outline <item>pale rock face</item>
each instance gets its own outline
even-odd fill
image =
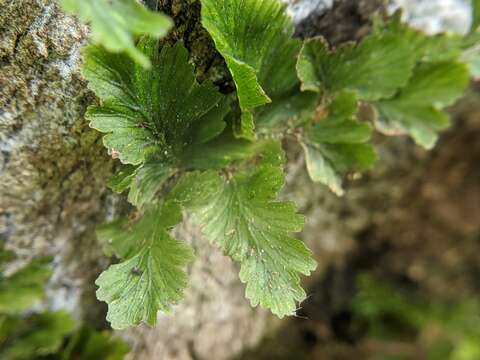
[[[446,31],[464,34],[468,31],[471,23],[471,0],[389,0],[388,12],[392,13],[401,7],[404,20],[413,26],[430,34],[433,34]],[[292,18],[294,23],[297,24],[308,18],[310,15],[324,12],[332,7],[335,1],[333,0],[280,0],[287,4],[287,13]]]
[[[325,11],[333,6],[334,0],[282,0],[282,2],[287,3],[287,11],[288,15],[292,18],[294,23],[297,24],[304,20],[309,16],[314,13],[320,13]]]
[[[452,32],[464,34],[468,32],[471,22],[471,0],[391,0],[389,6],[389,11],[393,12],[399,8],[403,9],[403,17],[409,24],[430,34],[434,34],[442,32]]]

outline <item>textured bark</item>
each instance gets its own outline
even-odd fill
[[[73,18],[63,15],[53,0],[0,0],[0,222],[0,238],[19,255],[20,263],[34,256],[54,255],[54,274],[49,285],[47,307],[67,309],[77,317],[104,326],[105,306],[94,299],[94,279],[108,264],[96,242],[94,231],[96,225],[114,217],[123,206],[125,199],[112,195],[104,186],[115,165],[107,156],[99,134],[88,128],[83,116],[87,105],[96,101],[79,74],[80,50],[85,43],[88,31]],[[197,257],[188,270],[191,281],[184,301],[171,316],[160,315],[157,328],[151,329],[143,326],[119,333],[133,344],[131,359],[227,359],[258,343],[264,335],[277,329],[279,322],[262,309],[252,309],[244,296],[244,289],[238,278],[238,269],[231,261],[209,245],[187,220],[175,230],[178,238],[188,241],[195,249]],[[348,195],[340,200],[321,186],[312,184],[305,174],[302,160],[293,148],[284,196],[297,202],[309,221],[301,236],[313,250],[320,267],[315,276],[321,276],[325,269],[341,265],[347,253],[355,248],[355,236],[369,226],[378,212],[370,212],[372,199],[382,199],[384,207],[403,194],[404,182],[398,180],[398,174],[405,174],[415,161],[410,143],[397,139],[392,146],[380,147],[382,159],[374,173],[349,185]],[[297,34],[301,36],[324,34],[334,42],[357,38],[364,33],[371,13],[379,3],[378,2],[337,1],[331,16],[314,14],[298,26]],[[186,44],[192,50],[201,75],[211,78],[226,76],[223,72],[212,74],[209,68],[202,67],[211,48],[201,29],[194,27]],[[188,13],[181,14],[181,1],[162,1],[171,5],[171,13],[182,25],[188,20]],[[194,42],[201,38],[205,46],[197,47]],[[171,37],[186,37],[178,32]],[[354,17],[341,16],[347,12]],[[220,63],[211,69],[222,68]]]

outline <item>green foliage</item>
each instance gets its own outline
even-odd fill
[[[428,360],[477,360],[480,353],[480,331],[477,316],[480,310],[480,303],[472,301],[459,301],[455,303],[444,303],[434,299],[427,301],[410,292],[402,292],[384,284],[376,279],[364,274],[357,281],[358,291],[352,302],[352,308],[354,315],[354,322],[363,324],[367,326],[368,336],[376,338],[386,343],[402,341],[405,345],[410,344],[417,354],[422,347],[428,355]]]
[[[461,56],[461,60],[466,63],[469,67],[470,72],[472,77],[476,79],[480,78],[480,29],[475,30],[477,31],[471,33],[466,37],[462,43],[462,48],[463,52]]]
[[[320,39],[312,39],[305,42],[297,62],[297,71],[302,83],[303,90],[325,93],[334,93],[342,89],[348,89],[356,92],[359,100],[370,102],[378,110],[378,117],[375,122],[377,129],[387,135],[410,134],[418,144],[428,149],[432,148],[437,139],[437,132],[450,126],[448,115],[441,110],[455,102],[463,93],[468,84],[469,77],[467,68],[455,60],[461,55],[461,37],[442,35],[430,38],[401,24],[398,16],[388,23],[377,22],[375,31],[358,45],[346,45],[330,53],[325,42]],[[334,179],[334,172],[330,171],[329,179]],[[317,158],[309,151],[309,158]]]
[[[128,345],[121,340],[113,337],[106,331],[102,332],[96,331],[86,326],[83,326],[73,334],[62,351],[60,357],[61,360],[73,359],[84,360],[123,360],[129,351]]]
[[[438,137],[436,132],[449,126],[449,115],[440,110],[454,103],[463,93],[469,81],[468,69],[462,64],[451,62],[422,63],[417,66],[408,86],[400,90],[394,98],[376,103],[379,114],[376,124],[378,129],[387,134],[396,134],[409,133],[417,143],[427,148],[432,148]]]
[[[87,327],[81,327],[77,329],[77,324],[66,312],[45,312],[38,314],[33,314],[26,316],[0,316],[0,357],[5,360],[38,360],[42,359],[59,360],[68,360],[72,359],[85,360],[122,360],[129,350],[128,346],[123,341],[111,337],[108,332],[99,332]]]
[[[427,310],[424,304],[406,301],[404,294],[379,282],[367,275],[362,275],[357,280],[358,291],[352,302],[352,308],[354,313],[358,318],[368,322],[369,326],[369,336],[378,338],[389,339],[393,337],[401,335],[402,330],[414,332],[425,324],[427,314]],[[386,324],[382,321],[387,314],[392,314],[394,318],[391,325]]]
[[[0,354],[0,358],[8,360],[26,360],[55,353],[59,350],[63,343],[65,337],[73,332],[75,324],[68,314],[63,312],[47,313],[36,315],[20,321],[16,320],[16,326],[9,332],[7,337],[3,339]]]
[[[406,38],[393,32],[386,32],[382,34],[372,34],[357,45],[349,44],[340,47],[333,52],[329,51],[328,46],[323,39],[317,38],[307,40],[303,46],[297,64],[298,75],[302,82],[302,90],[321,91],[331,93],[344,89],[355,91],[361,100],[374,100],[391,97],[398,88],[405,86],[414,66],[414,57],[411,50],[411,46]]]
[[[92,329],[82,328],[77,331],[77,325],[70,315],[64,312],[51,312],[33,313],[31,307],[39,302],[43,298],[45,284],[51,273],[48,259],[38,259],[32,261],[9,276],[0,275],[0,358],[6,360],[27,360],[40,359],[63,360],[72,359],[121,360],[128,351],[128,347],[120,340],[111,339],[108,333],[98,333]],[[14,254],[0,248],[0,268],[4,271],[10,261],[14,260]]]
[[[163,37],[169,31],[173,24],[171,20],[164,15],[149,11],[135,0],[61,0],[61,4],[64,10],[70,14],[77,15],[82,21],[90,23],[91,27],[91,36],[94,43],[102,45],[108,50],[115,53],[125,52],[134,60],[142,66],[146,68],[150,67],[150,61],[147,56],[137,49],[134,42],[134,35],[147,34],[155,38]]]
[[[293,26],[278,0],[201,0],[201,20],[232,75],[236,91],[224,95],[209,81],[197,82],[188,51],[180,41],[158,41],[166,24],[164,19],[151,26],[152,14],[137,5],[130,5],[143,14],[125,12],[115,18],[128,38],[127,43],[117,42],[132,55],[112,53],[96,45],[86,48],[83,74],[100,100],[99,105],[89,107],[86,116],[92,127],[104,133],[104,143],[111,155],[126,165],[109,181],[109,186],[118,194],[128,190],[128,201],[137,208],[128,219],[120,219],[98,228],[98,236],[107,254],[120,260],[97,278],[97,297],[110,305],[107,317],[115,329],[142,323],[155,324],[158,310],[168,312],[181,298],[187,282],[184,268],[192,258],[191,248],[170,237],[169,231],[182,220],[181,210],[190,211],[208,240],[240,264],[240,278],[246,285],[246,294],[253,306],[261,305],[279,316],[292,315],[306,294],[300,285],[300,274],[307,275],[316,268],[310,251],[290,234],[301,231],[304,222],[292,203],[280,201],[277,194],[283,184],[285,157],[280,145],[282,139],[294,140],[304,149],[307,167],[312,179],[326,185],[339,195],[343,194],[342,178],[350,172],[369,169],[377,157],[370,142],[372,128],[367,121],[372,121],[378,131],[392,135],[409,134],[421,145],[431,148],[439,132],[448,125],[448,116],[442,111],[461,95],[468,83],[466,63],[476,64],[478,39],[473,31],[468,38],[443,35],[429,37],[401,23],[399,13],[388,21],[376,19],[373,32],[357,44],[349,43],[333,49],[322,39],[293,40]],[[112,26],[106,19],[101,25],[91,11],[94,6],[106,6],[115,11],[129,2],[123,0],[76,3],[64,1],[92,23],[94,42],[101,41],[106,26]],[[372,108],[376,118],[360,119],[360,108]],[[134,49],[132,33],[143,36]]]
[[[91,47],[86,50],[83,74],[89,82],[89,86],[103,101],[102,106],[91,106],[85,116],[91,121],[90,126],[107,134],[104,138],[105,146],[113,153],[117,154],[122,163],[137,165],[143,163],[152,152],[164,163],[169,164],[186,146],[194,141],[203,141],[213,135],[207,132],[202,139],[197,139],[198,121],[210,111],[213,121],[219,122],[217,129],[222,129],[223,120],[217,109],[223,96],[209,83],[197,84],[193,74],[193,66],[188,63],[188,52],[180,42],[171,48],[166,46],[159,52],[158,43],[154,40],[145,37],[139,44],[138,49],[152,60],[152,68],[147,70],[135,64],[126,56],[111,54],[98,47]]]
[[[343,92],[338,94],[326,108],[326,117],[306,127],[302,144],[305,154],[307,168],[312,180],[326,184],[334,192],[339,195],[343,195],[342,182],[340,174],[354,168],[358,170],[363,170],[372,166],[376,158],[373,147],[367,143],[370,137],[371,130],[369,125],[355,120],[354,116],[357,110],[357,100],[354,94],[347,92]]]
[[[477,30],[480,25],[480,0],[471,0],[472,4],[472,20],[471,31],[473,32]]]
[[[29,308],[42,299],[44,295],[44,285],[50,276],[51,272],[48,259],[38,259],[31,262],[11,275],[7,276],[0,274],[0,313],[9,314],[15,314],[23,311]],[[1,251],[3,260],[10,260],[11,258],[6,252]]]
[[[239,171],[227,180],[213,172],[206,174],[194,174],[183,179],[178,186],[184,190],[177,190],[177,195],[186,206],[192,210],[206,237],[241,265],[240,278],[246,285],[246,296],[250,299],[252,306],[259,305],[269,309],[279,317],[295,314],[296,302],[304,300],[306,295],[299,283],[299,273],[309,275],[316,267],[310,252],[301,241],[291,237],[288,233],[301,231],[304,223],[303,217],[297,214],[293,203],[276,201],[277,192],[283,184],[283,173],[281,168],[283,156],[279,143],[266,143],[264,152],[260,154],[257,165],[253,167],[249,166]]]
[[[114,329],[122,329],[142,321],[155,326],[158,309],[166,312],[170,311],[172,305],[180,300],[187,283],[187,278],[185,273],[182,269],[193,257],[191,249],[170,237],[168,230],[182,219],[179,206],[174,203],[160,205],[152,209],[130,228],[104,228],[100,233],[116,255],[127,260],[112,266],[100,275],[96,282],[99,287],[97,294],[99,300],[105,301],[110,305],[107,317]]]
[[[202,0],[202,23],[209,32],[215,42],[217,49],[223,56],[229,68],[235,82],[240,106],[243,112],[240,125],[236,131],[237,135],[251,140],[254,135],[254,124],[253,109],[262,105],[278,100],[291,92],[298,86],[298,80],[295,75],[295,59],[301,45],[300,41],[292,39],[293,27],[290,21],[284,12],[284,7],[279,1],[273,0]]]

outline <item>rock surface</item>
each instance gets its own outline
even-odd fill
[[[471,19],[471,0],[439,0],[435,1],[429,0],[391,0],[389,6],[389,11],[392,12],[400,8],[403,10],[403,18],[413,26],[431,34],[447,31],[455,32],[464,34],[469,30]]]

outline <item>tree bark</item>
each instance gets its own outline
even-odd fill
[[[33,257],[48,255],[54,257],[54,274],[48,286],[48,299],[45,306],[51,309],[67,309],[78,319],[104,326],[105,305],[95,300],[94,279],[108,263],[95,239],[95,226],[116,217],[126,200],[106,190],[105,184],[115,165],[103,147],[100,134],[89,128],[83,116],[87,106],[96,100],[79,73],[81,47],[87,42],[88,29],[73,18],[64,15],[53,0],[0,0],[0,177],[0,237],[19,257],[19,264]],[[143,326],[118,333],[133,345],[131,359],[228,359],[258,343],[265,334],[273,332],[280,322],[263,309],[251,308],[244,296],[244,288],[238,279],[238,268],[217,250],[209,245],[188,219],[175,229],[177,238],[190,242],[196,253],[196,260],[189,268],[190,284],[184,301],[175,310],[173,315],[159,315],[158,325],[154,330]],[[297,151],[291,150],[284,196],[295,201],[309,221],[301,237],[312,249],[320,267],[313,277],[305,280],[307,287],[313,278],[321,276],[325,269],[341,265],[346,255],[356,247],[355,237],[378,217],[378,210],[401,197],[409,182],[399,178],[416,167],[418,155],[408,141],[397,139],[379,146],[381,159],[375,171],[360,180],[349,182],[347,196],[338,199],[322,186],[313,184],[308,179]],[[378,8],[379,1],[345,1],[336,2],[329,14],[316,13],[297,26],[297,36],[325,34],[334,43],[361,37],[366,33],[372,11]],[[196,56],[201,64],[202,52],[197,50]],[[372,202],[378,205],[378,199],[383,199],[380,207],[372,207]],[[190,39],[192,45],[195,41],[195,32]],[[350,17],[341,17],[347,10]]]

